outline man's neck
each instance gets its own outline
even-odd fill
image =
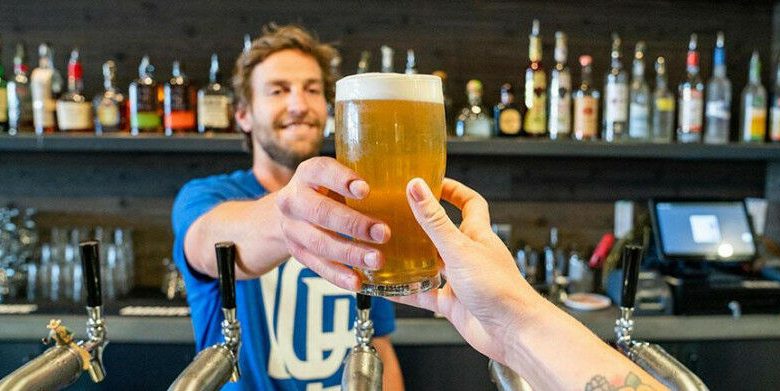
[[[292,178],[294,171],[273,161],[265,152],[264,150],[255,144],[253,152],[253,163],[252,170],[255,177],[260,184],[269,192],[274,192],[285,186]]]

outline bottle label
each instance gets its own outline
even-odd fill
[[[616,122],[626,122],[628,118],[628,86],[623,83],[610,83],[606,85],[605,105],[605,122],[608,124],[612,124]]]
[[[521,129],[521,124],[522,124],[520,112],[515,109],[509,108],[500,112],[498,124],[500,133],[508,135],[515,135],[519,133]]]
[[[191,111],[173,111],[166,115],[165,114],[164,123],[166,129],[183,130],[192,130],[195,126],[195,114]]]
[[[577,139],[595,138],[597,134],[597,123],[598,101],[594,97],[588,96],[575,99],[574,106],[575,115],[574,118],[574,131]]]
[[[661,111],[674,111],[674,99],[667,97],[661,97],[655,99],[655,106],[656,110]]]
[[[491,130],[492,126],[491,121],[486,118],[475,118],[477,119],[466,120],[465,123],[464,135],[469,136],[484,138],[489,138],[491,135]]]
[[[525,96],[526,104],[528,108],[524,121],[524,128],[527,133],[535,135],[540,135],[546,133],[546,91],[545,93],[546,77],[543,71],[535,71],[530,78],[526,75]]]
[[[761,107],[747,107],[746,109],[743,127],[744,131],[743,138],[744,141],[756,141],[760,142],[764,141],[766,130],[766,116],[767,112],[765,108]]]
[[[215,128],[224,129],[230,127],[230,117],[229,100],[226,96],[212,95],[206,95],[199,97],[197,110],[199,127],[204,128]]]
[[[55,126],[55,120],[56,102],[53,98],[52,83],[53,73],[51,69],[46,69],[36,68],[31,75],[31,88],[33,119],[36,130],[44,128],[50,128]]]
[[[571,97],[567,94],[564,98],[559,96],[555,97],[555,101],[551,102],[551,110],[549,122],[550,133],[563,134],[568,134],[571,130]]]
[[[680,101],[679,120],[679,125],[681,133],[701,133],[703,120],[703,101],[702,92],[698,90],[690,88],[683,89]]]
[[[111,102],[103,102],[97,106],[96,111],[96,115],[99,122],[103,127],[110,127],[108,128],[119,127],[121,118],[119,107],[115,104]]]
[[[640,139],[645,139],[649,137],[649,109],[646,104],[636,103],[631,103],[630,108],[629,135],[631,138]]]
[[[771,116],[772,114],[771,122],[770,139],[773,141],[780,141],[780,97],[772,109]]]
[[[169,85],[165,87],[168,89],[170,111],[182,111],[189,110],[189,99],[187,87],[183,85]]]
[[[92,117],[90,104],[85,102],[78,102],[58,101],[56,105],[57,119],[60,131],[92,129]]]
[[[729,105],[726,100],[714,100],[706,103],[706,114],[707,118],[712,118],[725,120],[729,120],[731,115]]]
[[[159,115],[155,112],[138,112],[135,116],[131,117],[131,125],[134,129],[149,130],[156,130],[161,124],[161,120]]]
[[[8,121],[8,99],[7,92],[6,88],[0,88],[0,122],[4,122]]]
[[[130,104],[135,104],[138,112],[151,112],[156,111],[157,105],[157,94],[155,86],[151,85],[136,84],[136,85],[130,87],[135,87],[136,93],[137,95],[135,101]]]

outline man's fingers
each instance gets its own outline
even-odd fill
[[[321,258],[335,261],[356,267],[374,270],[380,268],[384,262],[384,258],[381,252],[365,244],[344,238],[302,221],[288,220],[281,225],[288,242],[293,242],[298,246],[305,248],[308,252]]]
[[[369,185],[363,180],[352,170],[341,164],[331,157],[315,157],[302,162],[296,170],[296,179],[301,181],[312,188],[322,187],[328,189],[348,198],[361,199],[368,195],[369,191]]]
[[[449,218],[437,199],[432,193],[427,184],[421,178],[414,178],[407,185],[406,191],[409,204],[417,221],[442,254],[449,248],[460,243],[462,238],[462,234]]]
[[[419,308],[422,308],[434,312],[439,312],[438,301],[439,289],[435,289],[422,293],[406,296],[389,297],[388,299],[395,302]]]
[[[485,231],[491,231],[489,209],[487,201],[477,192],[465,185],[452,179],[445,178],[442,183],[442,191],[441,198],[462,211],[463,220],[461,224],[461,229],[465,233],[473,238],[473,233]]]
[[[390,230],[388,226],[379,220],[364,215],[310,188],[304,188],[294,194],[289,192],[282,192],[277,199],[277,205],[282,213],[294,219],[304,220],[332,231],[346,235],[366,242],[385,243],[390,237]]]
[[[321,277],[337,286],[350,291],[357,291],[359,287],[359,277],[355,271],[343,265],[323,259],[309,252],[303,247],[293,242],[288,242],[288,247],[293,257],[313,271]]]

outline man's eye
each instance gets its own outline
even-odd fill
[[[317,94],[318,95],[323,93],[322,89],[320,88],[309,88],[309,92],[313,94]]]
[[[269,91],[269,95],[276,96],[276,95],[280,95],[283,91],[282,89],[278,88],[277,88]]]

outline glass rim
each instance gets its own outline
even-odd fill
[[[336,81],[336,102],[352,100],[400,100],[426,102],[439,104],[443,104],[442,80],[439,76],[423,74],[379,73],[374,72],[351,75]]]

